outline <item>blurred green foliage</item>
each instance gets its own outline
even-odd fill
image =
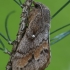
[[[0,0],[0,31],[3,35],[7,37],[5,30],[5,19],[8,14],[12,11],[14,10],[16,12],[10,16],[8,20],[8,28],[10,36],[10,37],[12,40],[12,41],[16,39],[16,34],[17,34],[20,21],[20,17],[22,10],[13,0]],[[50,46],[51,48],[51,61],[49,67],[44,70],[70,70],[70,41],[69,43],[70,39],[70,35],[69,35],[62,40],[55,44]],[[70,4],[68,4],[65,8],[58,13],[53,19],[51,19],[51,32],[63,26],[64,25],[65,25],[69,23],[70,23],[70,14],[69,16],[70,12]],[[52,16],[53,14],[64,5],[67,1],[68,0],[52,0],[54,1],[46,0],[36,0],[34,1],[40,2],[44,4],[49,7],[51,14],[51,18]],[[6,70],[6,68],[5,68],[7,64],[7,61],[8,63],[10,57],[1,51],[0,52],[0,70]],[[52,38],[59,34],[67,31],[70,30],[70,27],[67,27],[57,32],[50,36],[50,38]],[[4,44],[7,48],[8,49],[11,51],[12,47],[13,46],[9,45],[8,44],[1,36],[0,38]],[[24,2],[24,0],[21,1]],[[2,47],[1,44],[0,47]]]

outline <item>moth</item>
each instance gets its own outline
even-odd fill
[[[49,7],[47,7],[44,5],[40,3],[32,1],[32,3],[31,2],[30,0],[28,1],[30,2],[26,1],[24,5],[22,5],[22,9],[21,20],[19,28],[17,35],[17,36],[16,40],[12,42],[13,47],[12,50],[11,54],[10,54],[11,56],[6,68],[6,70],[43,70],[49,65],[50,61],[50,43],[49,45],[50,40],[49,36],[50,28],[50,12],[48,8]],[[32,8],[31,5],[33,3],[34,6]]]

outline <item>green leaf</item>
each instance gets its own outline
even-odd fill
[[[49,41],[51,42],[50,45],[52,45],[58,42],[70,34],[70,29],[69,31],[62,33],[56,36]]]

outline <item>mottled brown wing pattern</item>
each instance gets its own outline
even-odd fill
[[[49,32],[50,26],[49,28],[50,22],[50,12],[48,8],[42,4],[40,3],[34,3],[35,7],[33,8],[32,9],[29,14],[28,19],[28,28],[26,28],[26,31],[23,37],[18,45],[14,54],[12,55],[11,59],[12,69],[10,70],[43,70],[47,67],[50,62],[50,52],[49,37]],[[34,34],[34,38],[33,36]]]

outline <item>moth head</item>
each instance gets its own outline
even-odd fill
[[[36,9],[37,8],[41,8],[42,4],[38,2],[33,2],[33,3]]]

